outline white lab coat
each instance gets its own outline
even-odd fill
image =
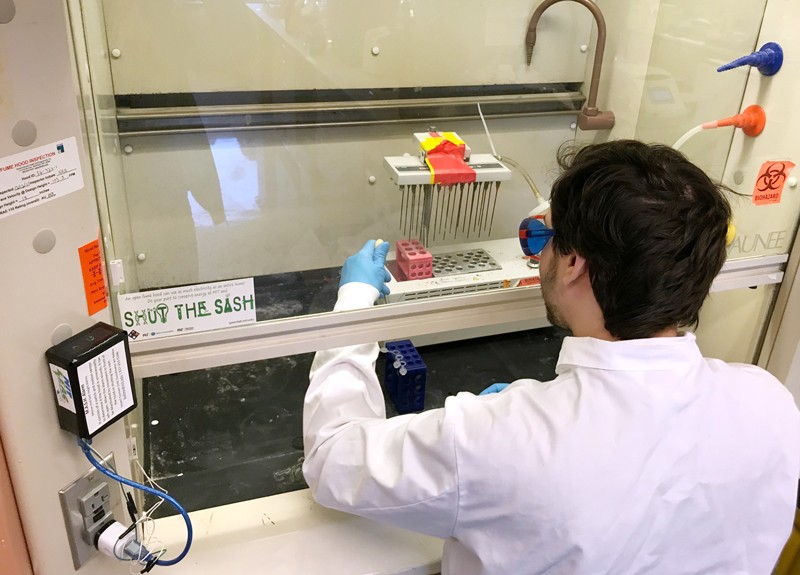
[[[679,337],[610,342],[587,338],[565,338],[553,381],[518,380],[500,393],[486,396],[463,393],[447,398],[444,408],[386,419],[383,395],[373,367],[379,348],[373,343],[319,352],[314,359],[304,410],[305,476],[316,500],[323,505],[444,539],[443,575],[535,574],[680,574],[763,575],[770,573],[791,530],[800,471],[800,415],[790,394],[775,378],[759,368],[702,358],[691,332]],[[371,306],[378,292],[368,285],[352,283],[341,287],[336,310]]]

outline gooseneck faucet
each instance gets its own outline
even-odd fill
[[[613,128],[615,121],[614,113],[610,111],[601,112],[597,107],[596,102],[606,37],[606,26],[602,12],[596,4],[589,0],[570,0],[583,5],[592,13],[597,25],[597,38],[589,90],[586,103],[578,118],[578,126],[583,130],[601,130]],[[552,5],[563,0],[545,0],[535,10],[530,20],[527,31],[526,40],[527,66],[531,64],[533,49],[536,42],[536,28],[542,14]]]

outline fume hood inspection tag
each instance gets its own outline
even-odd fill
[[[0,159],[0,219],[28,209],[81,189],[84,185],[81,171],[76,138],[72,137]]]

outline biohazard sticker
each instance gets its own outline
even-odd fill
[[[785,183],[795,164],[789,161],[767,161],[761,166],[753,191],[753,202],[756,206],[776,204],[780,203],[783,190]]]

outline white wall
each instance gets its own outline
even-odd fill
[[[522,0],[506,0],[501,6],[485,0],[440,0],[436,2],[409,0],[372,2],[367,10],[359,0],[327,0],[308,2],[229,2],[225,0],[182,2],[112,0],[105,2],[109,46],[122,54],[112,62],[117,94],[270,90],[401,87],[581,81],[586,57],[578,48],[589,34],[590,15],[581,7],[567,2],[554,7],[545,15],[551,26],[539,36],[544,46],[551,40],[572,47],[538,60],[535,66],[526,67],[523,41],[533,5]],[[379,55],[373,55],[372,48],[379,48]]]
[[[90,467],[75,442],[75,438],[59,429],[49,372],[44,357],[58,325],[77,332],[100,320],[110,321],[107,309],[89,318],[78,256],[78,248],[98,238],[100,232],[91,168],[80,110],[64,5],[58,0],[24,0],[16,2],[16,14],[10,22],[0,25],[0,54],[4,55],[1,71],[4,91],[0,107],[0,159],[70,137],[77,137],[84,188],[0,220],[0,297],[4,303],[0,319],[0,431],[35,573],[45,575],[62,575],[74,570],[57,493]],[[94,444],[102,452],[125,453],[125,436],[120,423],[107,430]],[[32,122],[36,130],[36,137],[27,146],[16,143],[11,135],[20,121]],[[57,242],[52,250],[42,255],[33,249],[34,238],[43,229],[53,230]],[[109,562],[94,560],[81,572],[90,575],[107,574]],[[116,457],[122,473],[130,473],[126,457]]]

